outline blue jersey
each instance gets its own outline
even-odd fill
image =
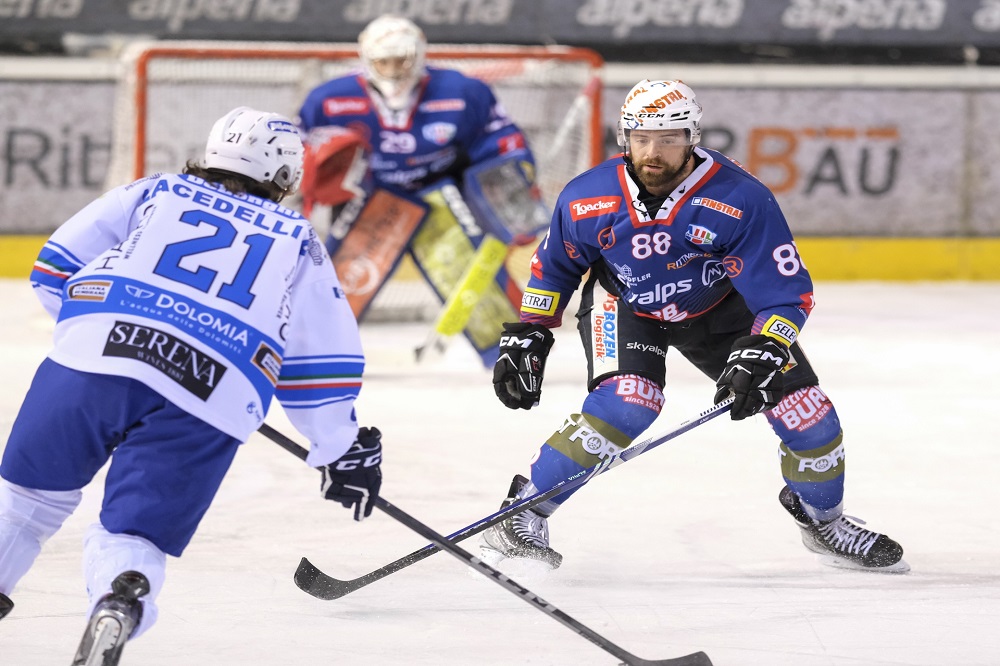
[[[373,93],[363,75],[353,74],[333,79],[317,87],[308,95],[299,112],[299,126],[306,132],[317,127],[335,125],[350,128],[364,137],[372,149],[370,168],[378,185],[396,191],[415,192],[449,175],[460,181],[461,172],[469,166],[518,149],[526,149],[524,136],[507,115],[489,87],[483,82],[453,70],[428,68],[408,108],[398,111],[387,109],[377,93]]]
[[[753,333],[763,332],[792,344],[813,305],[811,278],[798,255],[791,232],[770,190],[736,163],[717,151],[695,148],[700,164],[655,211],[648,211],[640,196],[642,192],[620,157],[610,159],[573,179],[560,194],[547,236],[533,258],[531,276],[522,302],[521,319],[553,327],[560,325],[562,312],[585,272],[602,261],[616,279],[623,303],[638,315],[675,323],[710,312],[735,287],[756,317]]]

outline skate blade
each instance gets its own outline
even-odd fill
[[[900,574],[904,574],[910,571],[910,567],[905,560],[901,560],[895,564],[882,567],[867,567],[848,559],[826,554],[818,554],[817,556],[820,562],[826,566],[842,569],[874,573]]]
[[[487,545],[480,545],[480,559],[506,576],[520,582],[529,582],[543,579],[555,568],[548,562],[532,558],[514,557],[509,557]]]
[[[498,564],[506,558],[501,552],[483,543],[479,545],[480,555],[480,559],[491,567],[496,568]]]

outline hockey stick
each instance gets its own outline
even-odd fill
[[[449,296],[425,342],[414,350],[417,362],[421,361],[429,349],[443,354],[447,345],[446,341],[463,330],[485,291],[503,265],[508,253],[508,248],[502,241],[487,233],[473,256],[468,266]]]
[[[406,513],[383,498],[378,496],[375,501],[376,506],[395,520],[419,534],[502,587],[554,619],[603,650],[622,660],[628,666],[712,666],[712,662],[706,654],[700,651],[679,657],[659,660],[648,660],[635,656],[575,619],[494,568],[453,543],[426,525]],[[308,453],[306,449],[264,423],[258,430],[267,437],[304,461]]]
[[[622,464],[730,410],[733,398],[729,398],[663,434],[634,444],[612,456],[593,469],[581,472],[546,491],[518,501],[448,536],[449,541],[458,542],[480,533],[507,518],[588,482],[592,477]],[[424,559],[441,550],[436,545],[430,544],[395,561],[360,577],[347,580],[341,580],[324,573],[303,556],[293,578],[297,586],[314,597],[325,600],[338,599]]]

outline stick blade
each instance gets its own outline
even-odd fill
[[[332,600],[341,598],[351,591],[349,583],[332,577],[324,573],[306,558],[302,557],[293,577],[296,586],[313,597],[323,600]]]
[[[706,653],[701,651],[679,657],[659,660],[653,660],[637,659],[632,662],[628,662],[628,666],[713,666],[712,662]]]

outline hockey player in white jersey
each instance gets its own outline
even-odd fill
[[[154,624],[168,555],[179,557],[191,539],[240,446],[263,423],[273,396],[277,397],[295,427],[312,442],[307,462],[322,471],[323,496],[353,508],[355,521],[370,515],[381,484],[381,435],[376,428],[358,428],[353,405],[360,389],[364,362],[357,327],[326,251],[306,219],[278,203],[298,187],[304,149],[295,126],[281,115],[239,107],[217,121],[210,133],[203,163],[189,162],[182,174],[158,174],[112,190],[77,213],[51,236],[37,259],[30,281],[46,309],[57,319],[53,348],[38,370],[14,424],[0,464],[0,618],[14,608],[10,596],[45,544],[79,504],[83,489],[110,458],[100,521],[87,531],[83,555],[90,619],[74,664],[115,664],[126,640],[136,637]]]

